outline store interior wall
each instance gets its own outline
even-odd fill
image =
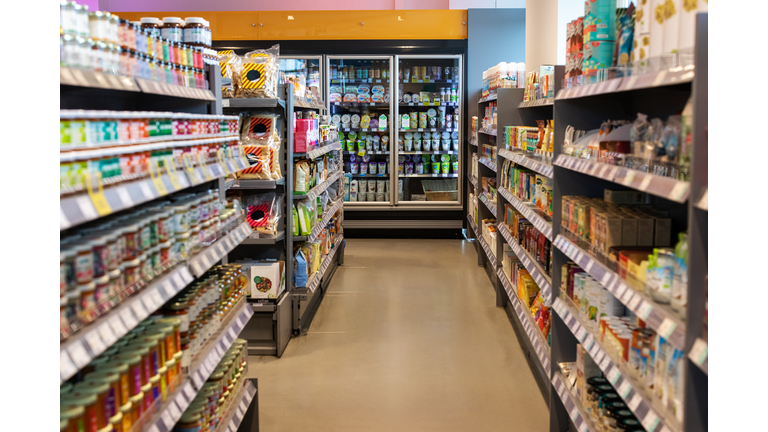
[[[478,115],[478,95],[482,88],[482,79],[483,71],[501,62],[523,62],[526,57],[526,21],[527,10],[523,8],[512,8],[508,9],[468,9],[468,44],[466,85],[467,97],[467,121],[473,116]]]

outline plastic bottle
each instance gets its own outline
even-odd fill
[[[456,88],[452,88],[451,91],[451,102],[455,103],[458,101],[458,97],[456,92]]]
[[[508,77],[511,85],[511,88],[517,88],[517,63],[513,62],[508,63],[507,76]]]
[[[523,62],[518,62],[517,65],[517,87],[522,89],[525,85],[525,63]]]

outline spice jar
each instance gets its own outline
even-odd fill
[[[109,419],[114,408],[114,397],[110,398],[111,388],[108,383],[93,381],[85,381],[77,384],[75,387],[74,391],[83,394],[96,396],[96,403],[97,425],[98,429],[101,430],[110,425]]]
[[[109,386],[109,390],[107,393],[107,399],[106,403],[108,407],[107,414],[110,418],[118,414],[119,414],[119,408],[122,404],[123,390],[120,375],[117,373],[105,371],[97,371],[86,374],[85,381],[88,382],[96,382],[105,384]],[[128,394],[126,394],[125,396],[127,401]]]
[[[134,424],[139,421],[144,412],[144,396],[145,398],[143,391],[138,393],[130,398],[131,406],[131,422]]]
[[[61,430],[68,432],[82,432],[86,430],[85,419],[85,407],[81,405],[66,403],[62,403],[60,406],[60,416],[61,422],[66,422],[66,428]]]

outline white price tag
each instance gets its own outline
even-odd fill
[[[237,339],[237,335],[231,327],[228,329],[228,333],[231,339],[233,340]]]
[[[665,318],[662,322],[657,331],[660,336],[666,339],[668,339],[674,331],[676,327],[676,323],[669,318]]]
[[[122,208],[128,208],[134,205],[133,201],[128,192],[127,188],[123,187],[116,188],[116,192],[122,204]]]
[[[230,420],[230,422],[228,425],[229,431],[232,432],[237,432],[238,427],[234,420]]]
[[[240,404],[239,406],[242,411],[245,412],[247,411],[248,406],[245,401],[246,400],[241,400]]]
[[[60,375],[62,379],[67,379],[76,373],[78,369],[77,368],[66,351],[61,349],[60,354]]]
[[[594,359],[596,358],[597,354],[601,352],[600,349],[599,345],[595,343],[589,351],[591,357]]]
[[[583,422],[579,425],[578,430],[580,432],[587,432],[588,430],[588,426],[586,422],[587,421],[581,421]]]
[[[78,368],[82,368],[89,363],[91,359],[87,352],[83,346],[81,341],[76,341],[67,348],[67,352],[74,363]]]
[[[577,331],[575,335],[577,339],[581,342],[583,341],[586,336],[586,330],[583,328],[585,327],[580,327],[578,331]]]
[[[653,410],[649,410],[645,417],[641,420],[642,425],[649,431],[653,431],[659,423],[659,418]]]
[[[708,357],[708,344],[701,339],[696,339],[689,353],[689,357],[693,362],[699,366],[701,366]]]
[[[611,167],[609,175],[605,178],[609,180],[614,180],[619,168],[615,166],[614,166],[612,167]]]
[[[75,199],[75,201],[86,220],[91,220],[97,218],[98,214],[93,204],[88,196],[80,196]]]
[[[108,323],[117,338],[122,336],[128,332],[124,324],[121,320],[119,316],[115,316],[109,319]]]
[[[94,355],[97,355],[103,352],[107,348],[101,338],[99,334],[98,329],[94,329],[87,333],[84,337]]]
[[[244,319],[242,315],[240,315],[239,317],[238,315],[237,321],[240,327],[242,328],[244,325],[246,321]]]
[[[621,376],[621,374],[616,366],[615,366],[611,368],[611,369],[607,374],[608,381],[612,383],[611,384],[615,385],[618,380]]]
[[[147,432],[160,432],[160,430],[156,424],[152,424],[149,428]]]
[[[600,366],[601,370],[605,371],[610,365],[611,363],[610,357],[606,355],[605,355],[600,363]]]
[[[164,301],[160,295],[157,289],[154,289],[149,295],[157,306],[157,308],[161,307],[165,302]]]
[[[146,318],[149,314],[149,313],[143,304],[139,301],[133,301],[131,304],[131,308],[139,321],[140,321]]]
[[[625,400],[629,393],[632,389],[632,387],[629,383],[629,381],[625,379],[622,383],[617,389],[620,396]]]
[[[119,315],[123,323],[125,324],[126,328],[131,329],[135,327],[138,323],[137,319],[134,316],[130,309],[125,308],[121,311]]]
[[[653,86],[658,86],[662,84],[667,74],[668,70],[664,69],[658,73],[653,83]]]
[[[174,283],[175,284],[177,288],[181,289],[182,288],[186,285],[178,272],[177,272],[172,275],[173,284]]]
[[[628,305],[632,299],[634,295],[634,293],[631,289],[627,289],[624,293],[621,298],[622,303],[626,305]]]
[[[576,405],[574,404],[573,408],[570,410],[569,414],[571,419],[575,422],[579,415],[578,409]]]
[[[152,295],[147,294],[141,297],[141,301],[143,304],[147,311],[154,311],[161,306],[162,306],[162,302],[158,305],[155,300],[155,299],[150,296]]]
[[[641,318],[641,319],[645,321],[649,315],[652,310],[652,305],[646,301],[642,301],[637,311],[637,316]]]
[[[688,189],[690,183],[678,181],[673,188],[669,194],[669,198],[676,201],[681,201],[683,196]]]
[[[163,298],[169,298],[173,296],[176,292],[176,291],[171,283],[166,279],[162,284],[158,286],[158,290]]]
[[[627,406],[634,412],[638,407],[642,400],[641,396],[639,394],[635,393],[632,398],[628,401]]]
[[[638,189],[642,191],[646,191],[651,182],[653,178],[653,176],[649,174],[643,175],[643,179],[638,188]]]
[[[609,287],[609,285],[612,281],[612,274],[606,271],[601,279],[601,285],[602,285],[607,288]]]
[[[640,302],[642,299],[640,295],[636,295],[627,305],[628,308],[633,311],[637,311],[638,310],[638,306]]]
[[[632,89],[634,86],[638,78],[638,75],[634,75],[630,77],[629,78],[626,85],[623,87],[626,89]]]
[[[143,181],[139,183],[139,187],[146,200],[150,200],[154,198],[155,196],[153,192],[149,186],[146,181]]]
[[[117,340],[117,338],[108,324],[109,323],[103,322],[98,328],[101,338],[105,345],[110,346]]]
[[[197,394],[192,387],[192,386],[188,381],[183,388],[183,391],[188,400],[193,400],[196,396]]]
[[[593,260],[590,259],[587,263],[584,268],[585,271],[588,272],[592,269],[593,265]]]
[[[169,431],[172,430],[176,422],[172,419],[170,412],[167,410],[161,414],[161,420]]]
[[[583,342],[584,349],[585,348],[588,352],[594,346],[595,342],[593,337],[591,336],[593,335],[588,335]]]
[[[635,176],[635,172],[631,170],[627,170],[624,179],[620,182],[625,186],[629,186],[631,185],[633,181]]]
[[[622,297],[626,291],[627,287],[623,282],[621,282],[614,292],[615,297],[623,301],[623,297]]]
[[[192,380],[194,384],[197,389],[201,389],[205,381],[202,378],[199,372],[192,375]]]

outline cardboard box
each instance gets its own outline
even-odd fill
[[[253,261],[242,265],[247,268],[247,272],[249,279],[248,283],[252,299],[276,299],[282,293],[285,288],[285,261]]]
[[[633,205],[645,203],[646,199],[646,193],[635,191],[617,191],[606,189],[604,191],[604,201],[610,203],[620,205],[624,204]]]

